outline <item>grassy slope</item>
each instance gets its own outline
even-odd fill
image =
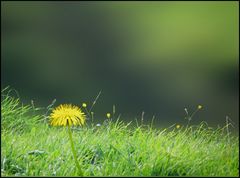
[[[180,128],[182,129],[171,128],[160,130],[142,126],[131,128],[128,125],[118,121],[113,121],[99,127],[92,127],[77,128],[73,129],[73,137],[80,164],[86,176],[155,176],[177,176],[181,175],[192,176],[239,176],[238,166],[239,154],[238,137],[228,135],[225,128],[214,130],[207,127],[204,123],[196,127]],[[18,101],[8,96],[3,96],[1,102],[2,120],[1,145],[1,176],[13,175],[44,176],[72,176],[77,175],[68,137],[66,128],[58,128],[49,126],[41,120],[44,118],[36,114],[30,118],[29,113],[35,109],[28,106],[21,106]],[[36,152],[31,155],[32,150],[38,150],[41,152]]]

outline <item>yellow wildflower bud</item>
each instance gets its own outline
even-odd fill
[[[82,107],[86,108],[87,106],[87,104],[86,103],[82,103]]]
[[[110,115],[112,114],[108,113],[106,114],[107,118],[110,118],[112,116]]]

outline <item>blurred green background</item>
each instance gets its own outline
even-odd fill
[[[2,36],[1,87],[10,86],[18,91],[22,100],[27,104],[33,99],[36,106],[47,107],[56,97],[57,105],[63,103],[71,103],[79,105],[85,101],[89,106],[100,90],[102,93],[94,109],[99,123],[106,118],[104,113],[113,111],[111,106],[115,105],[117,114],[121,114],[121,119],[128,121],[140,118],[144,110],[144,122],[149,123],[155,114],[155,126],[167,126],[175,123],[186,124],[184,108],[188,108],[189,112],[195,110],[198,104],[203,105],[203,109],[193,118],[193,124],[206,120],[210,126],[224,125],[226,116],[230,117],[235,124],[235,129],[239,130],[239,67],[239,40],[239,6],[238,2],[111,2],[40,2],[6,2],[1,2]]]

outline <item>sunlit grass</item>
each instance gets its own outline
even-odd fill
[[[118,119],[110,119],[106,118],[106,122],[100,126],[93,125],[89,124],[83,127],[72,127],[72,134],[78,159],[85,176],[239,176],[239,138],[230,134],[228,130],[228,125],[222,128],[214,129],[210,128],[204,122],[197,126],[179,126],[175,125],[165,129],[153,129],[152,127],[143,125],[135,126],[132,124],[123,122]],[[1,145],[1,176],[11,176],[15,175],[24,176],[78,176],[71,150],[67,130],[64,128],[51,126],[43,119],[46,118],[33,112],[38,109],[31,106],[22,106],[18,100],[6,94],[2,99],[1,104],[2,120]]]
[[[32,128],[32,125],[34,125],[44,118],[42,115],[36,114],[40,109],[41,108],[35,108],[33,104],[31,105],[25,105],[21,104],[20,99],[12,96],[14,92],[17,96],[18,94],[15,90],[7,88],[1,91],[1,131],[15,131],[20,132],[25,131]]]

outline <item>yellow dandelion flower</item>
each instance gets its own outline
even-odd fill
[[[82,103],[82,107],[86,108],[87,106],[87,104],[86,103]]]
[[[180,125],[176,125],[176,127],[178,130],[181,126]]]
[[[75,125],[84,125],[86,118],[84,112],[82,112],[80,108],[76,106],[74,106],[70,104],[61,104],[61,105],[55,108],[52,112],[50,116],[51,120],[51,125],[56,126],[63,126],[70,125],[68,126]]]
[[[202,109],[202,105],[198,105],[198,109]]]
[[[112,114],[108,113],[106,114],[107,118],[110,118],[112,116],[110,115]]]

